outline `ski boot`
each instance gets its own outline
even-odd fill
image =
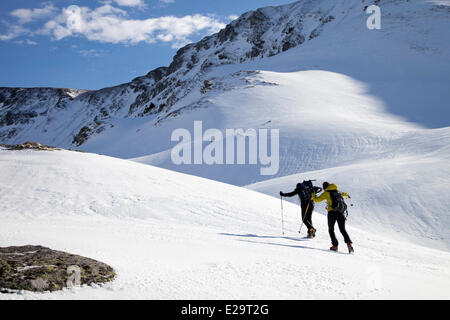
[[[354,248],[352,247],[352,243],[349,243],[347,244],[349,253],[350,254],[354,253]]]
[[[338,250],[338,246],[333,246],[329,249],[332,251],[337,252]]]
[[[311,239],[315,238],[316,234],[316,230],[315,228],[311,228],[308,232],[308,238]]]

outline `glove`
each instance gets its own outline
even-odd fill
[[[283,198],[284,194],[281,190],[280,192],[280,196],[282,196]]]
[[[318,187],[314,187],[313,193],[316,194],[322,192],[322,188]]]

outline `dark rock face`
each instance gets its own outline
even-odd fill
[[[213,83],[209,80],[205,80],[201,89],[200,90],[201,94],[205,94],[210,90],[213,85]]]
[[[320,21],[319,27],[318,25],[311,33],[309,37],[309,40],[311,40],[319,36],[323,30],[324,26],[329,23],[333,21],[336,18],[333,16],[328,16],[324,18],[322,18],[318,21]]]
[[[102,284],[114,280],[116,275],[114,270],[109,266],[103,263],[87,258],[59,251],[55,251],[41,246],[23,246],[21,247],[14,247],[0,248],[0,290],[4,293],[13,292],[16,290],[24,290],[41,292],[44,291],[56,291],[74,285],[79,285]]]
[[[14,124],[25,124],[29,123],[31,119],[36,117],[39,115],[35,112],[31,112],[13,113],[12,111],[8,111],[0,120],[0,125],[10,126]]]
[[[74,138],[72,143],[77,146],[81,146],[88,138],[90,134],[92,131],[88,126],[84,126],[80,131]]]

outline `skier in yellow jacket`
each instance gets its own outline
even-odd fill
[[[324,192],[320,196],[312,195],[312,200],[318,203],[326,200],[327,204],[328,214],[328,223],[330,238],[331,236],[332,246],[330,250],[334,251],[338,251],[338,244],[339,244],[334,231],[334,227],[337,221],[339,229],[341,233],[344,237],[345,243],[347,244],[349,252],[350,253],[354,252],[352,245],[352,242],[345,228],[346,218],[344,214],[346,210],[346,206],[343,202],[343,197],[351,198],[347,193],[339,191],[337,185],[324,182],[323,187]],[[340,198],[343,204],[341,205],[339,204]]]

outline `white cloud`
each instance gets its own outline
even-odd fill
[[[84,50],[80,50],[78,51],[81,56],[86,57],[97,57],[101,56],[103,52],[102,50],[90,49],[86,49]]]
[[[33,40],[26,39],[25,41],[23,40],[17,40],[13,42],[20,45],[26,44],[31,45],[35,46],[33,45],[37,45],[37,42],[31,41]]]
[[[113,0],[116,4],[120,6],[135,7],[145,7],[146,5],[144,1],[142,0]]]
[[[11,12],[10,15],[18,19],[19,23],[23,24],[27,23],[46,18],[50,16],[56,12],[58,10],[51,4],[47,4],[44,8],[26,9],[18,9]]]
[[[206,16],[198,14],[181,17],[167,16],[142,20],[127,19],[127,12],[107,4],[92,10],[86,7],[76,7],[72,6],[63,10],[61,14],[46,23],[39,33],[50,35],[56,40],[60,40],[72,36],[82,36],[92,41],[97,41],[105,43],[116,43],[135,44],[141,42],[153,43],[159,41],[166,42],[170,42],[177,47],[189,42],[189,36],[199,32],[208,33],[216,32],[225,26],[225,24],[210,16]]]
[[[11,25],[10,24],[9,29],[7,34],[0,34],[0,40],[4,41],[11,40],[26,34],[30,33],[30,30],[27,29],[19,25]]]
[[[47,18],[56,13],[57,9],[50,2],[42,8],[26,9],[18,9],[11,12],[10,11],[10,15],[18,20],[18,24],[8,24],[8,33],[4,34],[0,34],[0,41],[6,41],[14,39],[27,34],[33,33],[28,29],[22,26],[24,24],[40,20]],[[26,43],[32,45],[36,44],[33,41],[27,40]],[[24,43],[24,41],[21,42]]]
[[[27,34],[49,36],[56,40],[60,40],[70,37],[83,37],[91,41],[106,43],[136,44],[142,42],[150,43],[161,42],[169,43],[176,48],[191,42],[189,38],[193,35],[214,33],[225,27],[224,23],[214,16],[197,14],[182,17],[168,16],[140,20],[130,18],[127,11],[114,6],[112,0],[102,1],[102,6],[93,9],[73,5],[63,9],[58,13],[51,3],[40,9],[17,9],[10,14],[19,19],[19,24],[10,24],[8,34],[0,35],[0,41],[11,40]],[[26,23],[45,19],[45,23],[33,32],[21,26]],[[137,6],[141,4],[145,4],[143,0],[114,0],[114,2],[126,6]]]
[[[160,0],[160,2],[167,3],[165,4],[173,3],[176,1],[174,0]]]

